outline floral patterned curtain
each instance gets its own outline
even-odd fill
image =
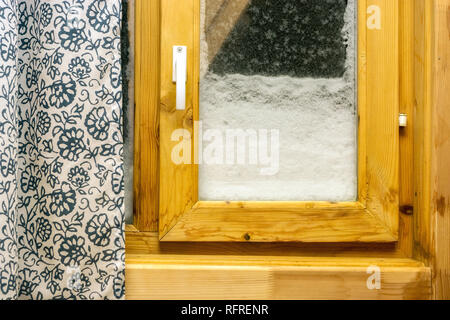
[[[121,34],[122,0],[0,0],[0,299],[120,299],[124,297],[124,192],[123,171]]]

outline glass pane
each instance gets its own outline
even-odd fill
[[[355,66],[356,62],[356,5],[354,0],[201,0],[201,57],[199,146],[201,153],[199,160],[199,200],[260,201],[353,201],[357,198],[357,123]]]

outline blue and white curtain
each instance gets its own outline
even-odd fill
[[[120,299],[124,297],[124,182],[123,171],[121,34],[122,0],[0,0],[0,299]]]

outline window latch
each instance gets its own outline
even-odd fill
[[[187,71],[187,46],[173,46],[173,80],[176,84],[176,110],[185,110],[186,106],[186,93]]]
[[[407,127],[408,123],[408,115],[404,113],[400,113],[399,118],[399,124],[400,128],[404,128]]]

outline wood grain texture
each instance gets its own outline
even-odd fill
[[[281,243],[275,242],[260,243],[254,242],[240,243],[242,242],[161,242],[157,232],[138,232],[132,230],[126,233],[126,254],[138,256],[143,255],[176,255],[183,254],[187,256],[192,255],[207,255],[211,256],[218,255],[246,256],[250,257],[257,256],[277,256],[282,257],[286,256],[313,257],[353,257],[400,258],[408,258],[399,250],[397,250],[394,243],[372,243],[368,245],[367,243],[307,243],[285,242]]]
[[[450,125],[449,121],[450,111],[449,101],[450,79],[449,71],[450,51],[450,1],[446,0],[427,1],[423,0],[415,0],[415,7],[415,133],[414,157],[415,187],[415,196],[414,257],[423,261],[433,267],[433,291],[435,299],[450,299],[450,226],[449,209],[450,187],[450,171],[449,167],[450,155]]]
[[[399,177],[400,181],[399,196],[400,213],[399,230],[399,248],[408,256],[412,256],[413,249],[414,197],[414,0],[404,0],[399,3],[400,18],[399,39],[400,62],[399,60],[399,80],[400,84],[399,95],[399,112],[408,115],[408,126],[405,128],[400,128],[400,156]]]
[[[378,219],[363,209],[329,209],[321,208],[315,209],[287,208],[272,206],[268,203],[265,207],[260,207],[231,208],[223,207],[219,209],[201,206],[197,206],[182,216],[177,224],[163,237],[161,241],[222,241],[285,242],[393,242],[397,240],[392,234]]]
[[[433,216],[431,212],[431,152],[432,148],[431,143],[432,122],[431,93],[432,59],[432,33],[433,1],[423,0],[415,0],[415,45],[414,76],[415,74],[414,87],[415,100],[414,109],[414,192],[415,196],[414,201],[414,257],[423,261],[429,264],[432,253],[432,236]]]
[[[171,134],[176,129],[185,128],[194,141],[198,138],[193,136],[193,121],[198,120],[199,43],[200,33],[199,0],[180,1],[168,0],[162,2],[161,115],[160,234],[162,241],[284,241],[323,242],[396,241],[398,237],[399,162],[398,99],[399,88],[398,77],[398,1],[387,0],[377,1],[383,12],[383,30],[365,31],[366,5],[373,4],[373,0],[359,1],[360,27],[363,31],[359,33],[359,119],[359,201],[366,210],[348,210],[347,203],[335,204],[321,214],[316,211],[308,211],[310,204],[299,204],[297,208],[287,209],[278,203],[245,204],[238,208],[231,208],[228,203],[220,202],[207,207],[201,207],[197,204],[198,190],[198,165],[175,165],[171,159],[171,151],[176,142],[171,141]],[[187,110],[175,111],[175,86],[172,82],[171,50],[174,44],[188,45],[188,59]],[[327,208],[327,204],[318,204],[312,206]],[[175,15],[180,18],[175,22],[171,17]],[[194,143],[192,155],[197,151]]]
[[[360,0],[358,3],[358,45],[357,56],[358,62],[357,83],[358,121],[358,160],[358,200],[367,208],[368,194],[367,167],[367,143],[366,139],[367,133],[367,93],[368,89],[367,76],[367,27],[366,23],[367,19],[367,0]]]
[[[367,153],[367,182],[368,186],[367,205],[368,210],[379,217],[382,222],[389,228],[394,236],[398,237],[398,230],[399,216],[398,212],[399,198],[399,128],[398,124],[399,104],[399,57],[398,53],[399,41],[398,23],[399,13],[399,1],[387,0],[367,0],[367,6],[376,5],[381,8],[381,29],[368,29],[366,36],[367,53],[366,62],[367,77],[366,98],[366,134],[365,138]]]
[[[196,182],[197,178],[195,165],[185,164],[176,165],[171,158],[172,149],[179,141],[172,141],[172,133],[178,129],[186,129],[192,137],[193,132],[194,110],[194,103],[198,104],[198,84],[195,79],[198,79],[198,61],[199,53],[198,48],[193,45],[200,40],[194,41],[194,32],[199,26],[199,2],[195,1],[163,0],[161,4],[161,94],[160,127],[160,211],[159,229],[161,234],[167,233],[176,223],[181,215],[192,207],[197,201]],[[188,79],[186,85],[186,109],[182,111],[176,111],[176,85],[172,81],[172,48],[176,45],[187,45],[187,71]]]
[[[126,285],[127,299],[283,299],[429,299],[431,295],[431,276],[429,268],[424,267],[422,263],[410,259],[362,256],[344,257],[291,256],[267,255],[260,256],[226,255],[212,254],[208,255],[180,253],[176,254],[148,253],[142,252],[136,242],[136,235],[129,235],[132,239],[128,242],[126,260]],[[381,268],[381,290],[368,290],[366,283],[368,278],[367,269],[371,264]],[[156,236],[150,237],[145,242],[155,242]],[[141,240],[146,239],[141,234]]]
[[[435,0],[433,10],[433,22],[432,67],[433,71],[432,78],[432,151],[431,173],[432,191],[432,212],[435,217],[433,267],[434,265],[434,293],[436,299],[450,299],[450,0]]]
[[[159,178],[159,94],[160,90],[159,79],[160,70],[159,66],[160,50],[160,28],[159,1],[136,0],[136,32],[135,55],[135,99],[136,103],[135,112],[134,176],[134,224],[140,231],[158,231]]]
[[[138,265],[128,263],[126,273],[127,300],[181,300],[185,299],[198,300],[304,300],[318,299],[337,300],[349,299],[360,300],[407,300],[430,299],[430,269],[425,267],[397,268],[389,266],[382,269],[381,290],[368,290],[366,284],[367,278],[366,267],[231,267],[219,265],[204,266],[200,265],[187,266],[181,260],[176,264],[162,264],[158,265],[150,264],[148,268]]]
[[[233,299],[322,298],[389,299],[430,298],[431,271],[421,263],[404,257],[410,257],[409,217],[401,216],[399,243],[278,243],[202,242],[198,243],[160,242],[157,232],[143,233],[138,230],[156,230],[155,206],[159,199],[151,200],[159,193],[149,190],[151,185],[158,184],[157,163],[158,151],[153,145],[158,146],[158,118],[154,112],[159,112],[158,95],[151,95],[160,78],[158,73],[148,71],[151,67],[158,68],[158,52],[152,53],[149,44],[154,42],[158,24],[148,18],[160,1],[137,0],[137,11],[143,20],[137,24],[136,63],[137,95],[140,89],[141,105],[137,96],[136,141],[141,165],[138,179],[148,186],[136,185],[143,203],[136,206],[136,210],[148,216],[135,219],[135,227],[127,226],[126,281],[128,299],[201,298]],[[414,109],[413,124],[400,135],[399,146],[401,151],[399,172],[401,184],[399,191],[400,204],[408,204],[410,163],[406,154],[410,151],[410,130],[414,125],[414,235],[414,255],[434,268],[434,298],[449,298],[449,230],[448,147],[448,82],[448,25],[448,0],[412,0],[414,4]],[[410,0],[404,0],[399,3],[400,25],[400,111],[409,110],[411,98],[411,51],[411,33],[403,29],[410,24],[403,17],[411,18]],[[180,179],[186,186],[181,188],[191,201],[186,205],[168,205],[179,209],[178,214],[166,221],[166,230],[170,230],[180,215],[196,203],[196,167],[180,169],[171,167],[167,177]],[[160,107],[167,121],[176,120],[191,131],[193,119],[199,119],[195,104],[198,93],[195,82],[187,84],[193,88],[190,110],[182,115],[174,116],[174,96],[171,82],[166,82],[167,91]],[[367,278],[365,269],[369,263],[380,265],[383,271],[383,290],[375,292],[362,288]],[[311,210],[335,208],[358,211],[352,204],[314,203],[288,203],[283,205],[274,203],[280,209],[302,208],[311,214]],[[364,80],[368,73],[366,48],[365,21],[360,20],[359,57],[360,67],[359,78]],[[243,208],[254,210],[265,208],[261,203],[214,202],[201,204],[197,206],[238,209]],[[360,152],[365,152],[366,144],[361,142],[367,131],[365,108],[360,113]],[[362,209],[370,199],[367,195],[368,182],[358,184]],[[168,182],[164,200],[178,201],[183,196],[171,189]],[[359,101],[365,101],[368,89],[364,81],[359,83]],[[359,158],[359,176],[365,178],[367,157]],[[189,33],[185,34],[186,41],[173,44],[188,44],[199,36],[194,29],[192,39]],[[198,61],[194,58],[190,66],[195,78]],[[360,0],[360,16],[365,13],[365,0]],[[194,11],[192,18],[195,26],[198,17]],[[177,2],[182,9],[189,1]],[[199,51],[194,42],[193,49],[194,56]],[[169,130],[161,129],[168,135]],[[143,134],[138,138],[138,130]]]
[[[406,258],[390,244],[371,244],[369,250],[367,244],[345,243],[335,244],[255,243],[215,243],[159,242],[158,233],[133,232],[127,232],[126,263],[126,299],[295,299],[429,299],[431,295],[431,273],[429,268],[424,267],[423,263]],[[382,273],[382,290],[367,290],[366,283],[368,276],[367,267],[373,265],[380,266]]]

